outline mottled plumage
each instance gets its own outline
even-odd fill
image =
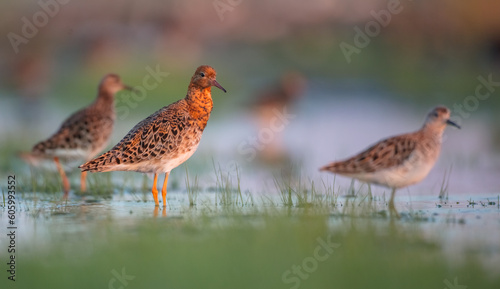
[[[191,80],[186,97],[159,110],[133,127],[125,137],[109,151],[95,159],[80,166],[83,171],[97,172],[120,171],[132,171],[155,174],[153,193],[156,205],[158,204],[156,188],[157,174],[165,173],[163,205],[166,206],[166,185],[170,171],[188,159],[196,150],[210,115],[213,105],[211,94],[211,86],[215,86],[225,91],[216,81],[216,73],[214,69],[208,66],[200,66],[196,71]]]
[[[32,150],[32,154],[36,155],[55,156],[65,159],[79,158],[84,160],[90,159],[103,149],[108,141],[113,129],[115,117],[113,101],[102,103],[95,102],[91,105],[75,113],[65,120],[57,132],[48,139],[40,142],[35,145]]]
[[[381,141],[362,152],[346,160],[335,162],[321,168],[320,171],[327,171],[353,178],[366,182],[382,185],[393,189],[389,204],[391,211],[397,213],[394,207],[394,198],[395,190],[417,183],[424,179],[428,174],[434,165],[439,155],[441,149],[442,135],[447,124],[458,127],[460,126],[449,120],[450,112],[446,107],[436,107],[428,115],[424,125],[421,129],[415,132],[389,138]]]
[[[69,190],[69,183],[58,160],[89,160],[105,148],[108,142],[112,132],[115,119],[114,100],[115,93],[123,89],[131,89],[121,83],[119,76],[112,74],[107,74],[101,81],[99,85],[97,98],[92,104],[74,113],[64,121],[58,131],[46,140],[40,142],[35,145],[30,153],[25,153],[21,155],[25,160],[33,164],[42,159],[54,159],[63,180],[65,195]],[[85,174],[82,174],[81,185],[82,191],[85,191]]]

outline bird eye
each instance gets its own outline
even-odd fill
[[[200,72],[200,76],[203,77],[205,77],[205,73],[204,72]]]
[[[436,112],[434,112],[433,115],[434,117],[438,117],[438,113]]]

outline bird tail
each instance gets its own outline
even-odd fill
[[[320,168],[319,170],[322,171],[328,171],[334,173],[345,173],[346,171],[346,166],[345,162],[334,162]]]
[[[119,159],[115,157],[113,151],[108,151],[100,156],[83,164],[79,166],[82,172],[103,172],[112,171],[114,166],[119,163]]]
[[[20,152],[16,155],[24,161],[30,165],[34,166],[38,166],[43,159],[42,157],[38,155],[31,152]]]
[[[332,166],[332,164],[331,164],[324,166],[319,169],[319,171],[330,171],[330,170]]]

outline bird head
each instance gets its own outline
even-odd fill
[[[427,115],[427,117],[424,126],[437,128],[440,130],[444,130],[447,125],[455,126],[456,127],[460,129],[461,127],[456,123],[451,120],[450,119],[450,110],[447,108],[443,106],[439,106],[435,108]]]
[[[123,89],[131,90],[133,89],[129,86],[123,84],[120,77],[118,75],[114,74],[106,74],[102,79],[99,85],[99,90],[102,92],[106,92],[112,95]]]
[[[204,65],[199,67],[198,67],[196,71],[191,80],[192,85],[193,85],[202,89],[205,89],[214,86],[220,89],[225,92],[227,91],[216,81],[216,72],[213,68],[209,66]]]

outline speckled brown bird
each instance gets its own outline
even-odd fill
[[[36,165],[40,160],[47,159],[53,159],[62,178],[64,192],[66,197],[70,189],[70,185],[60,161],[84,160],[87,161],[91,159],[98,153],[104,149],[108,142],[112,133],[115,119],[114,98],[115,93],[123,89],[132,89],[123,84],[119,76],[115,74],[107,74],[101,81],[98,88],[98,95],[94,102],[88,106],[74,113],[64,121],[58,131],[49,138],[36,144],[30,153],[22,153],[21,157],[29,163]],[[81,190],[86,191],[86,173],[82,171],[81,178]]]
[[[154,174],[154,182],[152,190],[155,205],[159,206],[157,186],[158,174],[164,173],[165,177],[162,189],[163,206],[166,207],[166,198],[168,177],[171,170],[177,167],[191,157],[198,147],[201,137],[211,113],[213,105],[211,94],[211,87],[214,86],[226,92],[224,88],[216,81],[216,72],[211,66],[199,66],[194,74],[189,85],[186,97],[159,110],[133,127],[121,141],[109,151],[98,157],[80,166],[83,172],[133,171]]]
[[[327,171],[338,174],[357,179],[364,182],[377,184],[388,187],[392,189],[389,205],[390,213],[400,217],[395,208],[394,199],[396,189],[402,188],[419,182],[427,176],[437,160],[440,153],[443,133],[446,126],[450,125],[460,128],[457,124],[450,120],[450,112],[448,108],[444,107],[435,107],[428,115],[422,128],[418,131],[389,138],[379,142],[362,152],[346,160],[332,163],[319,169],[322,171]]]

